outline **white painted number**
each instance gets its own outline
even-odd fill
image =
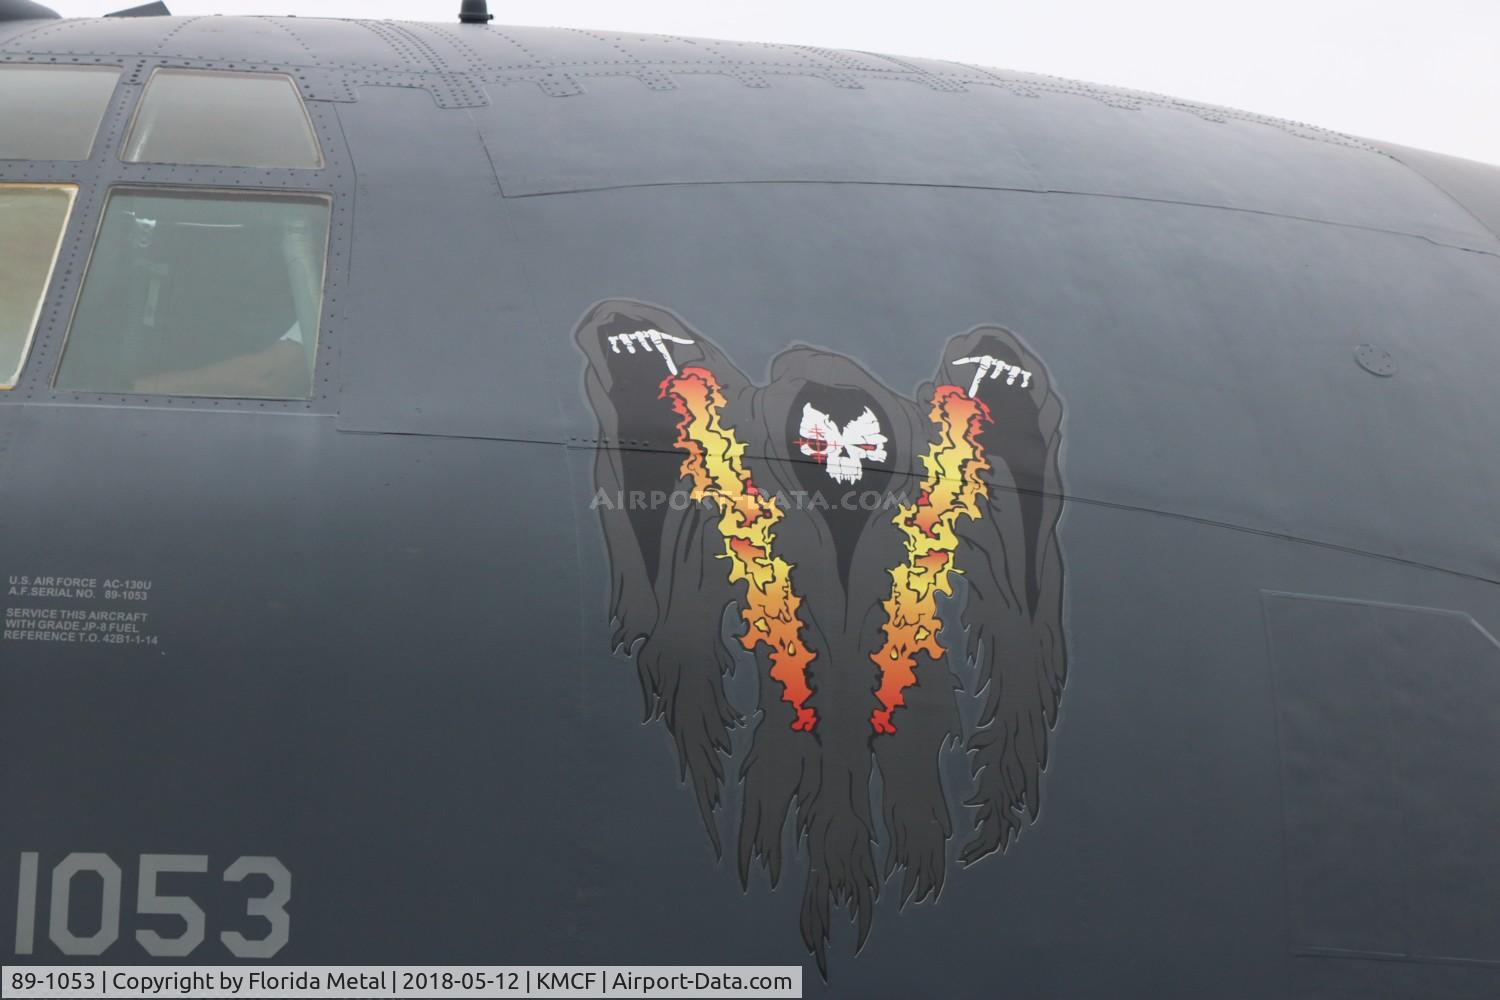
[[[208,857],[203,855],[164,855],[148,854],[141,856],[140,862],[136,911],[138,915],[171,915],[181,918],[184,924],[183,934],[175,938],[168,938],[153,930],[141,929],[135,932],[136,939],[148,954],[155,957],[180,957],[188,955],[203,941],[205,934],[205,915],[202,909],[187,896],[161,896],[157,890],[157,876],[162,872],[203,873],[208,870]]]
[[[264,897],[249,900],[246,912],[251,916],[263,918],[270,926],[270,932],[262,939],[252,940],[237,932],[229,931],[221,932],[220,938],[231,953],[239,958],[268,958],[276,954],[288,941],[290,920],[285,907],[291,896],[291,875],[280,861],[272,857],[241,857],[223,875],[225,881],[239,882],[252,875],[263,875],[269,877],[271,884],[270,892]]]
[[[118,940],[121,928],[122,869],[108,855],[100,853],[71,853],[52,868],[48,937],[60,953],[69,956],[100,956]],[[171,918],[182,923],[182,931],[174,936],[148,928],[135,929],[134,938],[151,957],[184,957],[195,951],[206,938],[207,917],[202,907],[189,896],[162,893],[158,880],[163,875],[202,875],[210,869],[207,855],[145,854],[139,857],[135,915]],[[266,959],[275,956],[290,940],[290,917],[286,907],[291,898],[292,880],[289,870],[275,857],[247,856],[235,860],[223,873],[223,881],[237,883],[260,876],[270,881],[265,894],[247,899],[244,916],[265,922],[269,929],[260,937],[251,937],[238,931],[221,931],[218,938],[236,958]],[[34,954],[40,864],[37,852],[23,852],[19,859],[15,941],[15,955]],[[78,882],[89,883],[97,879],[100,885],[99,925],[89,933],[75,933],[71,918]]]
[[[74,956],[98,956],[118,939],[120,923],[121,869],[107,855],[99,853],[74,853],[68,855],[53,871],[52,877],[49,937],[63,954]],[[71,933],[69,917],[74,878],[85,871],[97,874],[104,884],[99,928],[92,935],[78,936]]]
[[[20,855],[17,907],[15,949],[17,955],[32,955],[34,945],[38,857],[37,852],[25,852]]]

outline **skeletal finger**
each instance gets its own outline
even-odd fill
[[[977,398],[977,392],[984,379],[989,373],[992,366],[992,359],[985,357],[986,358],[974,359],[980,364],[974,376],[969,392],[970,398]]]
[[[1007,378],[1006,383],[1008,385],[1014,385],[1017,378],[1023,371],[1017,366],[1011,366],[1010,373]]]
[[[664,359],[670,374],[677,375],[678,371],[664,340],[665,335],[657,331],[653,330],[648,333],[654,348]]]
[[[686,345],[696,343],[692,339],[669,334],[661,334],[661,336],[667,340],[678,344],[682,344]]]
[[[649,341],[648,350],[653,350],[663,358],[671,375],[678,375],[678,370],[667,346],[665,340],[669,336],[653,329],[640,334],[643,347],[646,347]]]
[[[1010,367],[1003,362],[995,361],[990,376],[991,379],[997,379]]]

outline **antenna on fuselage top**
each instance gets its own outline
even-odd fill
[[[155,0],[152,2],[109,13],[103,16],[110,17],[146,17],[171,16],[171,12],[162,0]]]
[[[485,24],[493,19],[493,15],[488,12],[487,0],[461,0],[461,4],[459,16],[459,22],[466,24]]]

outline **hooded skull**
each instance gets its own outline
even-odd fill
[[[829,475],[838,483],[853,484],[861,478],[864,462],[883,462],[887,459],[886,447],[887,439],[875,414],[868,406],[856,417],[841,427],[827,414],[808,403],[804,405],[797,443],[802,454],[824,465]]]

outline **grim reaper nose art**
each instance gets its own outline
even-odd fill
[[[1003,327],[982,326],[952,337],[938,352],[935,375],[907,397],[889,389],[852,359],[804,345],[789,346],[772,361],[766,383],[755,385],[712,341],[665,309],[617,299],[594,306],[576,331],[586,362],[585,390],[605,442],[634,442],[632,449],[602,447],[595,462],[595,496],[612,567],[612,648],[635,661],[651,718],[666,725],[716,853],[722,854],[720,817],[730,773],[741,801],[734,853],[744,887],[757,864],[779,885],[789,853],[804,853],[801,938],[826,977],[832,907],[847,906],[861,948],[869,935],[875,900],[899,870],[901,903],[937,899],[953,854],[964,866],[1005,849],[1038,814],[1041,778],[1066,674],[1063,563],[1055,532],[1063,503],[1059,467],[1063,406],[1040,359]],[[969,758],[969,788],[944,790],[938,763],[945,746],[961,746]],[[725,680],[735,668],[753,670],[758,694],[754,710],[743,714],[731,703]],[[734,759],[730,733],[749,727],[749,749]],[[665,496],[682,502],[634,504],[624,498]],[[732,606],[735,626],[728,641],[722,623]],[[783,843],[787,817],[795,817],[791,843]]]

